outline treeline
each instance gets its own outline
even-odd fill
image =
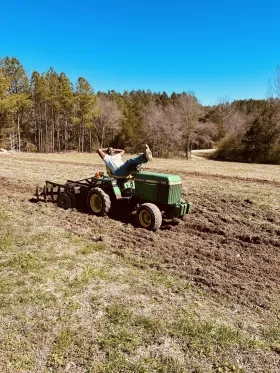
[[[221,140],[219,141],[217,150],[213,156],[214,159],[245,162],[280,164],[280,103],[279,99],[271,99],[263,101],[254,100],[244,101],[236,101],[230,106],[234,109],[233,121],[230,119],[228,128]]]
[[[154,155],[159,157],[184,156],[189,157],[192,149],[210,148],[218,144],[219,150],[215,155],[222,159],[280,163],[279,146],[279,123],[278,116],[280,112],[277,98],[268,100],[246,100],[230,102],[225,100],[212,107],[203,107],[192,92],[166,94],[140,90],[120,93],[113,91],[95,93],[93,88],[85,78],[80,77],[74,85],[64,73],[57,74],[52,67],[45,73],[33,72],[29,77],[18,59],[6,57],[0,59],[0,147],[21,151],[46,152],[65,152],[73,150],[80,152],[92,152],[98,147],[115,146],[133,152],[141,151],[144,143],[149,143]]]

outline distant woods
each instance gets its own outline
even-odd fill
[[[120,93],[114,91],[96,92],[87,80],[81,76],[74,85],[64,73],[58,74],[52,67],[45,73],[33,72],[29,77],[18,59],[6,57],[0,59],[0,148],[32,152],[66,152],[70,151],[91,152],[97,148],[111,146],[125,149],[131,152],[141,151],[145,142],[149,144],[155,156],[160,157],[180,156],[190,158],[192,149],[203,149],[217,147],[214,157],[217,159],[280,164],[280,74],[277,69],[275,80],[271,86],[271,97],[266,100],[242,100],[231,102],[224,100],[214,106],[203,107],[192,92],[174,93],[168,95],[164,92],[160,93],[140,90]]]

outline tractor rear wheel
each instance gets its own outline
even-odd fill
[[[111,201],[109,195],[105,193],[102,189],[97,187],[90,190],[87,197],[87,204],[90,211],[92,213],[98,216],[106,216],[108,213],[111,207]]]
[[[162,223],[162,215],[158,207],[155,205],[151,203],[145,203],[141,205],[140,205],[137,210],[136,215],[137,224],[142,227],[146,229],[155,231],[155,230],[159,229]]]

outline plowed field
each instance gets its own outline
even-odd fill
[[[266,340],[274,347],[266,354],[262,352],[261,357],[253,362],[246,363],[241,358],[241,366],[247,372],[276,372],[279,367],[280,335],[279,325],[280,283],[280,166],[252,165],[215,162],[196,157],[189,161],[155,160],[144,169],[179,174],[182,178],[184,198],[193,202],[193,211],[182,220],[165,220],[160,230],[154,233],[135,227],[133,217],[122,213],[110,217],[98,218],[76,209],[64,211],[50,202],[30,203],[36,184],[43,185],[45,179],[61,182],[71,179],[85,178],[104,168],[96,156],[62,155],[39,156],[2,154],[0,158],[0,180],[1,204],[11,214],[19,215],[22,221],[30,219],[37,224],[48,224],[49,231],[59,229],[91,242],[103,242],[109,253],[140,269],[154,270],[161,275],[174,276],[188,284],[197,293],[217,304],[228,305],[227,322],[235,315],[237,321],[249,319],[244,331],[258,338],[269,335]],[[222,372],[234,372],[241,371],[222,367]],[[208,371],[214,371],[215,367],[207,362]],[[211,315],[211,306],[208,311]],[[271,336],[273,329],[275,335]]]

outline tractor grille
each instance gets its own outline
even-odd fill
[[[159,203],[168,204],[173,204],[178,202],[179,201],[180,201],[182,189],[182,184],[177,184],[173,185],[159,185],[158,194],[158,201]]]

